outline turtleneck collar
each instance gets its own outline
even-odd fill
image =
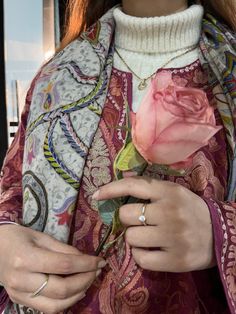
[[[114,18],[116,23],[115,44],[117,47],[131,51],[147,53],[161,53],[172,52],[192,46],[198,43],[200,37],[202,21],[204,11],[202,5],[192,5],[186,10],[173,14],[167,16],[142,18],[140,17],[129,16],[123,12],[121,7],[114,8]]]

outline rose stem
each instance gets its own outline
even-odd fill
[[[104,236],[98,246],[95,252],[95,255],[98,256],[101,252],[107,240],[111,233],[112,229],[112,223],[111,223]]]

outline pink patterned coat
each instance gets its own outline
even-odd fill
[[[66,313],[102,313],[106,314],[119,313],[157,313],[180,314],[214,313],[218,314],[235,313],[236,296],[235,291],[235,219],[236,205],[225,202],[228,166],[224,131],[223,129],[211,139],[209,146],[203,148],[196,153],[192,167],[184,177],[168,177],[158,166],[149,167],[145,174],[159,179],[172,181],[183,185],[205,199],[211,212],[214,231],[215,245],[218,267],[208,270],[189,273],[181,273],[177,274],[152,272],[143,270],[135,264],[128,246],[123,240],[110,252],[108,258],[109,264],[88,292],[86,298],[66,311]],[[70,243],[85,253],[93,254],[106,227],[102,224],[91,196],[98,187],[110,182],[113,178],[112,165],[115,158],[124,141],[124,132],[115,127],[125,125],[125,106],[122,94],[126,97],[131,107],[132,101],[132,75],[113,68],[105,108],[85,165],[82,184],[74,217],[69,210],[58,214],[60,224],[66,224],[71,227]],[[27,96],[26,106],[22,117],[22,121],[17,135],[7,154],[3,169],[1,183],[0,221],[9,221],[21,222],[22,195],[21,178],[22,161],[26,123],[31,101],[31,93],[34,87],[34,82]],[[172,77],[178,84],[205,89],[209,100],[214,107],[214,98],[212,92],[207,83],[206,75],[201,67],[200,63],[197,61],[187,67],[179,69],[172,69]],[[4,290],[1,295],[2,309],[8,304],[9,313],[15,313]],[[28,150],[29,163],[37,152],[33,144]],[[221,125],[221,118],[215,109],[217,124]],[[27,308],[21,307],[21,313],[27,313]]]

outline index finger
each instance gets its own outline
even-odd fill
[[[27,257],[21,258],[16,261],[16,266],[21,269],[25,269],[25,270],[38,273],[59,274],[59,275],[72,274],[83,272],[97,271],[106,265],[106,262],[102,258],[94,256],[83,254],[79,255],[73,254],[68,254],[57,252],[35,247],[32,251]]]
[[[115,198],[128,196],[132,196],[144,200],[149,200],[154,201],[160,198],[160,191],[161,187],[157,180],[152,178],[146,177],[134,176],[136,177],[130,177],[115,181],[101,187],[93,194],[92,198],[96,200],[103,200]]]

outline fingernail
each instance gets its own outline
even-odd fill
[[[98,190],[92,195],[92,199],[96,200],[98,198],[99,194],[99,190]]]
[[[99,269],[96,273],[96,277],[98,277],[101,273],[101,269]]]
[[[105,267],[107,263],[105,260],[103,260],[98,263],[98,267],[101,268]]]
[[[136,176],[139,174],[135,171],[123,171],[122,174],[124,178],[133,177],[131,176]]]

